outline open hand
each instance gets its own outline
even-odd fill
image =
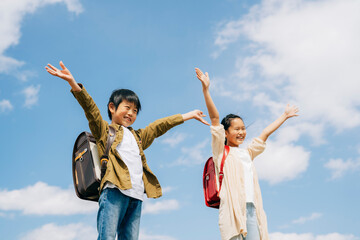
[[[207,121],[202,118],[207,116],[205,115],[204,115],[202,111],[198,110],[193,110],[193,111],[186,113],[182,115],[185,122],[186,121],[190,119],[195,119],[201,122],[206,125],[210,125]]]
[[[290,104],[286,104],[288,105],[286,106],[284,114],[285,114],[287,118],[290,118],[296,116],[300,116],[297,114],[299,111],[298,107],[294,106],[290,106]]]
[[[201,81],[203,88],[204,89],[208,89],[210,85],[210,81],[209,76],[207,72],[204,75],[203,73],[199,68],[195,68],[196,74],[197,74],[197,78]]]
[[[204,115],[202,111],[198,110],[194,110],[193,113],[194,118],[193,116],[193,118],[201,122],[206,125],[210,125],[207,121],[202,118],[207,116],[205,115]]]
[[[61,78],[69,82],[72,81],[74,81],[74,79],[72,75],[68,69],[65,66],[62,61],[60,61],[60,65],[62,69],[63,70],[60,70],[50,64],[47,65],[49,66],[45,66],[45,68],[47,71],[48,72],[54,76],[60,77]]]

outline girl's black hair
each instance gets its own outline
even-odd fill
[[[229,114],[223,118],[221,122],[221,123],[224,127],[225,131],[226,130],[230,127],[231,123],[232,120],[236,118],[238,118],[242,120],[243,122],[243,120],[240,116],[233,114]]]
[[[134,103],[136,107],[138,112],[141,110],[141,106],[140,101],[136,93],[131,90],[127,89],[117,89],[113,91],[109,99],[109,101],[107,105],[108,107],[108,115],[111,121],[112,119],[112,115],[109,109],[109,104],[112,102],[114,105],[116,110],[121,102],[124,100],[128,101],[129,102]]]
[[[221,122],[221,123],[224,127],[225,130],[228,130],[229,126],[230,128],[231,122],[232,120],[236,118],[238,118],[242,120],[243,122],[243,120],[240,116],[233,114],[229,114],[223,118]],[[227,144],[227,140],[225,137],[225,145]]]

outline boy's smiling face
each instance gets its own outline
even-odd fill
[[[112,123],[114,123],[127,127],[131,126],[135,121],[137,116],[138,110],[135,104],[124,99],[118,106],[118,107],[115,111],[115,107],[113,103],[109,103],[109,109],[112,115]]]

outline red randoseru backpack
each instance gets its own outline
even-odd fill
[[[220,202],[219,194],[221,189],[221,186],[223,178],[223,169],[225,160],[228,154],[230,149],[229,146],[225,145],[223,156],[220,167],[219,178],[219,187],[217,186],[217,182],[215,169],[215,165],[212,157],[211,157],[206,161],[203,174],[203,185],[205,201],[206,206],[214,208],[219,208]]]

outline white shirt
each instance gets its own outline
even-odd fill
[[[138,145],[134,136],[128,128],[122,126],[124,134],[123,135],[123,139],[119,145],[116,148],[121,158],[127,166],[129,171],[132,187],[133,188],[125,190],[119,189],[123,194],[133,198],[139,199],[139,200],[143,201],[144,195],[144,183],[142,178],[143,176],[143,169],[142,162]],[[107,182],[105,187],[116,188],[114,184]]]
[[[239,156],[240,157],[236,159],[241,162],[243,166],[243,172],[244,184],[245,190],[246,202],[254,202],[254,192],[253,171],[253,165],[252,167],[253,162],[251,159],[247,149],[243,149],[238,147],[233,147],[232,150],[233,150],[235,155]]]

